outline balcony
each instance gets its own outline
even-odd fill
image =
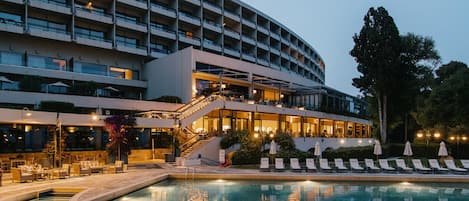
[[[147,4],[148,3],[144,0],[117,0],[117,1],[128,5],[131,6],[146,10],[148,9]]]
[[[147,56],[147,51],[146,47],[137,45],[130,43],[121,42],[117,41],[116,44],[116,48],[117,50],[133,54],[139,54],[137,55]]]
[[[235,57],[240,57],[240,51],[236,49],[235,49],[225,46],[224,49],[224,53],[227,54],[228,54]]]
[[[184,1],[192,4],[198,6],[202,5],[201,4],[200,0],[184,0]]]
[[[203,42],[203,47],[209,49],[213,50],[214,51],[221,52],[221,46],[213,41],[206,39],[204,39]]]
[[[239,40],[241,36],[240,33],[228,28],[228,27],[225,26],[224,33],[226,35],[235,39]]]
[[[71,37],[70,33],[64,30],[56,29],[50,27],[46,27],[30,24],[29,25],[29,33],[34,36],[52,39],[54,40],[58,40],[62,41],[71,42]]]
[[[242,23],[254,29],[256,29],[256,25],[255,22],[247,19],[243,19]]]
[[[253,54],[249,53],[247,53],[243,52],[242,57],[242,58],[252,62],[255,62],[256,60],[256,59]]]
[[[176,10],[172,8],[168,7],[164,5],[152,2],[151,5],[151,11],[156,13],[164,15],[171,18],[176,18]]]
[[[267,35],[269,35],[269,30],[268,29],[264,27],[259,25],[258,28],[259,31]]]
[[[15,21],[10,19],[0,18],[0,31],[4,31],[9,32],[22,34],[24,30],[23,22],[21,22]]]
[[[265,66],[269,66],[269,62],[265,59],[261,58],[258,58],[257,63]]]
[[[24,4],[24,1],[22,0],[3,0],[5,1],[17,4]]]
[[[112,24],[113,22],[112,15],[93,9],[89,9],[84,7],[80,5],[75,5],[76,11],[76,16],[83,18],[97,21],[102,22],[108,24]]]
[[[133,30],[146,33],[148,32],[146,24],[123,18],[118,17],[117,19],[117,23],[116,24],[121,27],[124,27]]]
[[[176,40],[176,32],[164,26],[157,24],[152,24],[151,27],[151,34],[159,36],[170,39],[175,40]]]
[[[225,9],[224,12],[224,16],[233,20],[237,22],[241,21],[240,20],[240,16],[239,13],[235,13],[231,11]]]
[[[153,57],[157,58],[161,58],[167,56],[169,54],[171,54],[171,51],[167,49],[158,48],[154,47],[156,48],[151,47],[150,49],[151,53],[149,54]]]
[[[64,3],[51,0],[30,0],[29,3],[30,6],[54,12],[62,13],[65,14],[70,15],[72,14],[71,10],[71,6],[67,4],[64,4]]]
[[[196,16],[192,15],[182,11],[179,11],[179,20],[186,21],[184,22],[190,23],[194,25],[199,26],[201,25],[200,18]]]
[[[179,32],[179,41],[186,43],[191,44],[195,46],[199,46],[201,45],[200,38],[186,34],[186,32]]]
[[[269,47],[266,43],[262,42],[258,42],[257,44],[259,48],[261,48],[267,51],[269,51]]]
[[[243,35],[242,39],[243,41],[255,46],[256,44],[256,40],[253,38],[246,36]]]
[[[209,10],[218,14],[221,14],[221,10],[222,10],[220,6],[213,3],[212,2],[204,1],[203,3],[203,7],[208,10]]]
[[[215,22],[207,20],[204,20],[204,28],[206,28],[215,32],[221,33],[221,25]]]
[[[280,65],[273,63],[271,63],[271,68],[278,70],[282,69],[281,68]]]
[[[280,38],[280,34],[279,36],[278,34],[274,32],[270,32],[270,36],[275,39],[279,41],[281,40]]]
[[[107,49],[112,49],[112,42],[113,41],[102,38],[97,37],[90,35],[78,34],[77,32],[76,37],[76,41],[78,44],[82,44],[95,47]]]

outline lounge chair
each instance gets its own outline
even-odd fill
[[[91,175],[91,169],[89,167],[85,167],[83,166],[79,163],[73,163],[72,166],[72,172],[76,175],[80,176],[83,175]]]
[[[449,169],[441,167],[439,164],[439,162],[435,159],[430,159],[428,160],[431,170],[432,168],[435,172],[442,173],[449,172]]]
[[[70,164],[62,164],[62,168],[58,169],[52,170],[52,178],[58,178],[63,179],[70,176],[70,172],[71,166]]]
[[[307,158],[306,161],[306,167],[308,172],[312,172],[317,171],[316,165],[314,159],[312,158]]]
[[[459,174],[465,174],[469,171],[466,169],[457,167],[455,164],[454,160],[444,160],[446,167],[454,173]]]
[[[19,182],[30,181],[28,180],[33,181],[34,179],[34,178],[33,174],[29,173],[28,173],[20,168],[11,168],[12,179],[11,177],[12,182],[18,181]]]
[[[108,171],[106,172],[111,173],[123,173],[124,171],[124,165],[123,161],[117,160],[116,160],[114,164],[115,165],[112,165],[108,167]]]
[[[413,165],[415,170],[420,173],[431,173],[431,169],[423,166],[423,165],[420,159],[412,159],[412,163]]]
[[[357,159],[355,158],[350,158],[349,160],[351,169],[353,170],[351,171],[359,172],[363,172],[365,169],[361,166],[360,165]]]
[[[260,171],[266,171],[266,172],[270,171],[269,162],[269,158],[265,157],[263,158],[261,158],[260,165]]]
[[[463,168],[468,169],[469,169],[469,160],[460,160],[463,167]]]
[[[336,169],[337,172],[344,172],[348,170],[347,166],[346,168],[343,162],[342,158],[336,158],[335,157],[334,162]]]
[[[291,170],[297,172],[301,172],[302,170],[299,164],[298,158],[290,158],[290,166]]]
[[[283,158],[275,158],[275,170],[278,171],[284,171],[285,169]]]
[[[396,164],[398,168],[401,172],[407,173],[411,173],[412,172],[412,168],[408,167],[403,159],[396,159],[395,162],[396,160]]]
[[[373,159],[365,159],[365,164],[366,168],[368,171],[369,172],[379,172],[381,169],[378,167],[376,167],[374,162]]]
[[[329,165],[328,159],[320,159],[320,161],[319,162],[321,171],[332,172],[332,168]]]
[[[396,169],[392,167],[390,167],[387,159],[379,159],[378,162],[380,166],[383,171],[392,172],[396,171]]]

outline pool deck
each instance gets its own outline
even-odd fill
[[[26,200],[35,197],[38,192],[42,192],[54,189],[64,191],[80,191],[70,200],[83,200],[96,201],[113,199],[129,193],[154,183],[168,178],[191,179],[245,179],[266,180],[331,181],[378,181],[401,182],[469,182],[469,175],[439,174],[421,174],[415,173],[407,174],[385,173],[318,173],[292,172],[288,171],[282,172],[260,172],[256,169],[246,169],[224,168],[209,166],[202,166],[186,168],[173,166],[169,164],[159,163],[162,168],[145,169],[137,168],[131,168],[124,173],[116,174],[97,174],[89,176],[73,177],[66,179],[48,180],[38,181],[27,183],[14,183],[4,179],[3,184],[0,188],[0,201]]]

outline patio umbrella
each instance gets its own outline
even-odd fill
[[[113,87],[109,86],[105,87],[103,88],[105,89],[113,91],[117,92],[121,91]]]
[[[382,155],[382,150],[379,140],[375,140],[375,142],[373,154],[377,156],[377,159],[379,155]]]
[[[447,148],[446,147],[444,142],[442,141],[440,144],[439,150],[438,152],[438,156],[448,156]]]
[[[54,83],[48,84],[48,86],[63,87],[68,87],[66,88],[70,87],[70,86],[60,81]]]
[[[412,156],[413,154],[411,147],[411,145],[409,141],[407,141],[405,145],[404,151],[403,154],[405,156]]]
[[[322,154],[321,153],[319,141],[317,141],[314,148],[315,148],[314,153],[315,156],[318,157]]]

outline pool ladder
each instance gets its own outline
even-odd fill
[[[191,172],[192,178],[193,181],[195,178],[196,169],[195,167],[189,168],[191,167],[186,167],[185,172],[185,177],[186,181],[188,178],[188,174]],[[191,169],[192,171],[190,171]]]

